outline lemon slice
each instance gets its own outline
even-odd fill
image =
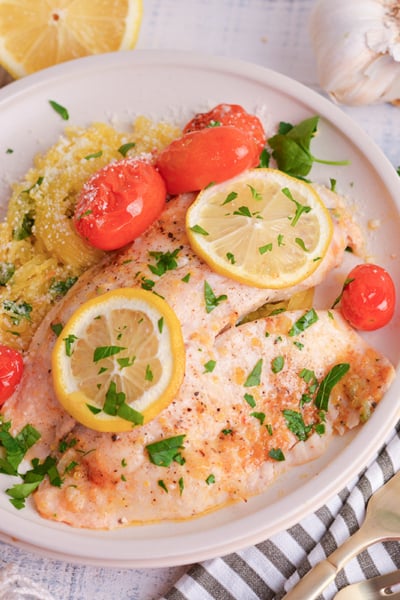
[[[142,0],[0,0],[0,63],[13,77],[18,78],[55,64],[83,56],[133,48],[136,44],[142,17]]]
[[[308,277],[319,265],[327,250],[332,237],[333,227],[330,214],[317,194],[310,185],[274,169],[261,168],[247,171],[236,177],[220,184],[210,186],[201,191],[187,212],[186,225],[189,240],[194,250],[214,271],[248,285],[264,288],[278,289],[293,286]]]
[[[135,426],[148,422],[166,407],[173,399],[183,379],[185,362],[184,344],[178,318],[166,301],[151,292],[134,288],[124,288],[108,292],[85,303],[74,313],[63,329],[56,342],[52,356],[53,383],[57,397],[66,410],[79,422],[93,430],[114,432],[129,431]]]

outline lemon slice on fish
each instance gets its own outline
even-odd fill
[[[333,234],[333,226],[329,212],[312,186],[275,169],[260,168],[247,171],[234,178],[219,184],[212,185],[201,191],[187,212],[186,227],[190,243],[196,253],[216,272],[251,286],[274,289],[291,287],[310,276],[320,263],[327,251]]]
[[[151,292],[134,288],[122,288],[105,293],[84,303],[72,316],[58,336],[52,355],[53,384],[57,397],[66,410],[78,421],[89,428],[105,432],[123,432],[150,421],[172,401],[183,379],[185,364],[185,350],[179,321],[175,313],[165,300]]]
[[[142,0],[82,0],[0,0],[0,63],[15,78],[21,77],[58,63],[88,55],[115,51],[132,49],[136,43],[142,19]]]

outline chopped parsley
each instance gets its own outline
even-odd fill
[[[69,113],[67,109],[65,107],[53,100],[49,100],[49,104],[60,117],[64,120],[68,120],[69,118]]]
[[[318,315],[313,307],[311,308],[298,319],[293,325],[289,331],[289,336],[294,336],[299,334],[305,331],[310,326],[318,321]]]
[[[283,461],[286,459],[285,458],[284,454],[280,448],[273,448],[268,452],[268,456],[274,460],[279,461]]]
[[[156,275],[160,277],[165,274],[169,270],[173,270],[177,268],[178,264],[176,259],[180,250],[179,247],[172,252],[169,251],[165,252],[154,251],[150,251],[148,254],[156,260],[156,265],[149,264],[148,266],[151,272]]]
[[[35,220],[34,217],[35,214],[33,210],[30,210],[23,215],[22,221],[18,228],[13,230],[13,240],[20,241],[26,239],[32,235],[33,228]]]
[[[15,271],[15,267],[13,263],[6,262],[0,261],[0,286],[5,286],[12,277],[13,276]]]
[[[244,398],[251,408],[253,408],[256,406],[256,402],[254,396],[250,394],[246,393],[245,395],[244,393]]]
[[[119,346],[113,345],[109,345],[107,346],[100,346],[95,348],[93,355],[93,362],[97,362],[100,360],[116,355],[122,351],[126,350],[126,347]]]
[[[286,409],[282,411],[288,428],[300,441],[305,441],[308,437],[313,428],[313,425],[305,425],[303,417],[301,413],[290,409]]]
[[[251,387],[260,385],[262,369],[263,361],[263,359],[259,359],[256,363],[252,370],[249,374],[244,383],[245,388],[246,387]]]
[[[182,458],[181,451],[183,448],[183,442],[186,436],[184,434],[168,438],[166,438],[157,442],[152,443],[146,446],[146,449],[149,455],[150,461],[154,464],[158,466],[166,467],[170,466],[173,461],[178,462],[178,464],[182,464]]]
[[[127,142],[119,147],[118,150],[118,151],[121,155],[125,157],[129,151],[131,149],[137,145],[133,142]]]
[[[14,301],[6,300],[3,303],[3,307],[5,311],[11,319],[11,320],[14,325],[18,325],[22,319],[26,319],[27,321],[31,321],[30,313],[32,312],[32,306],[24,301],[18,303]]]
[[[328,161],[319,159],[312,155],[310,148],[312,138],[316,135],[319,119],[318,115],[304,120],[296,125],[293,125],[289,123],[281,122],[279,126],[278,133],[268,139],[268,143],[272,151],[272,155],[276,162],[279,169],[292,176],[303,179],[307,176],[311,169],[314,162],[336,165],[348,165],[349,161]]]
[[[217,297],[214,293],[209,283],[206,280],[204,283],[204,297],[205,301],[206,311],[208,313],[212,312],[220,303],[227,300],[227,295],[223,294]]]
[[[333,388],[344,376],[350,369],[350,365],[347,363],[339,363],[332,368],[321,382],[318,389],[314,402],[318,409],[326,411],[328,409],[328,404],[330,395]]]
[[[227,195],[222,204],[222,206],[226,204],[231,202],[236,199],[238,195],[237,192],[232,191]]]
[[[64,296],[68,291],[76,282],[78,278],[76,277],[69,277],[63,280],[56,281],[54,278],[49,287],[49,291],[52,295],[57,296]]]
[[[283,370],[284,364],[284,356],[280,355],[276,357],[271,361],[271,366],[272,372],[276,374]]]
[[[204,365],[204,373],[208,373],[213,372],[216,366],[216,361],[214,360],[208,360]]]

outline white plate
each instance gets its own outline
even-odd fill
[[[395,281],[400,281],[400,222],[399,215],[400,183],[395,171],[375,144],[336,106],[293,80],[255,65],[224,59],[176,52],[137,51],[87,58],[57,66],[12,84],[0,92],[0,206],[5,206],[9,193],[9,183],[22,175],[30,166],[35,153],[44,150],[56,141],[65,124],[48,105],[51,98],[69,109],[71,124],[88,124],[94,120],[106,120],[122,127],[139,114],[183,123],[195,113],[220,102],[240,103],[250,111],[263,111],[270,115],[269,127],[274,127],[280,120],[292,122],[317,114],[321,116],[320,135],[313,141],[312,150],[317,157],[351,160],[350,167],[320,167],[313,170],[313,178],[329,184],[329,178],[336,178],[340,190],[349,194],[354,201],[360,222],[365,228],[369,218],[380,220],[380,227],[369,235],[369,249],[374,260],[389,269]],[[188,522],[147,525],[107,532],[80,530],[41,519],[30,506],[17,512],[2,491],[10,484],[4,475],[0,479],[0,526],[3,540],[53,556],[73,561],[109,566],[156,567],[185,564],[224,554],[258,542],[290,526],[320,506],[341,489],[369,463],[391,432],[399,416],[398,401],[400,383],[396,381],[368,423],[358,431],[337,440],[324,457],[285,475],[264,494],[248,501]],[[387,328],[368,335],[369,341],[384,352],[397,366],[400,357],[399,314],[398,310],[393,321]],[[11,154],[6,153],[7,147],[15,151]]]

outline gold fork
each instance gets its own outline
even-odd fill
[[[327,558],[320,562],[303,577],[296,586],[285,595],[284,600],[314,600],[319,596],[327,585],[333,581],[336,575],[345,565],[351,559],[372,544],[381,541],[400,539],[400,471],[388,481],[385,485],[372,495],[368,503],[365,519],[360,529],[349,538]]]

